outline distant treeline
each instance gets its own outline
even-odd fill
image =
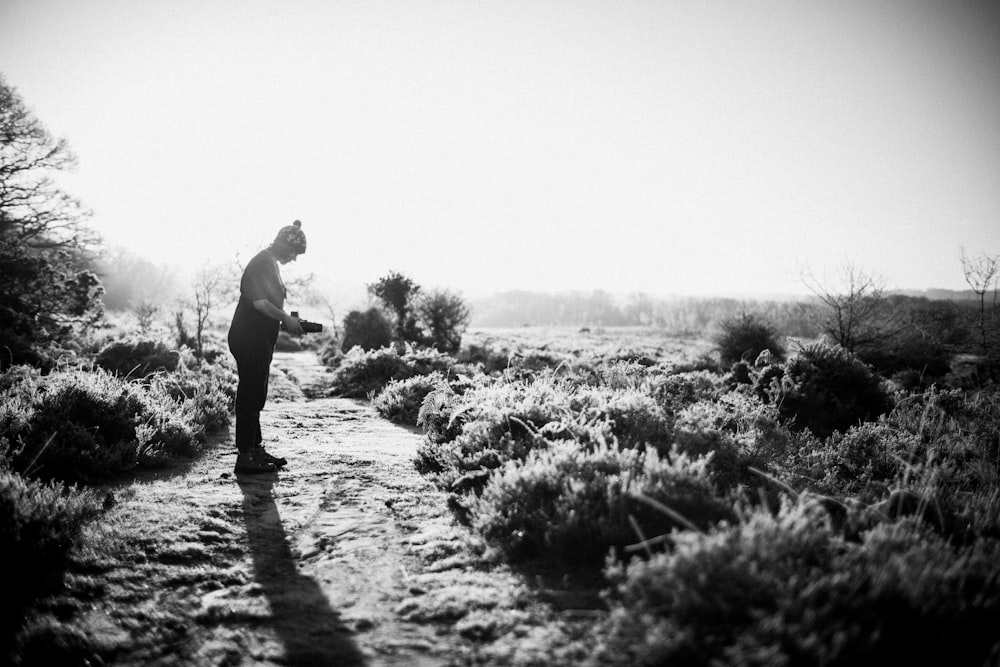
[[[471,301],[472,327],[565,326],[654,326],[677,332],[704,332],[725,319],[743,312],[751,312],[763,316],[783,335],[810,338],[818,336],[817,315],[822,306],[817,298],[811,296],[783,299],[746,299],[715,297],[655,297],[640,292],[621,298],[600,290],[590,292],[541,293],[525,291],[509,291]],[[965,292],[944,290],[931,290],[926,292],[896,293],[895,298],[910,301],[952,300],[966,303],[974,295]]]

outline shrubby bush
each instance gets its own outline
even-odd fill
[[[0,615],[0,637],[19,625],[23,618],[22,613],[28,603],[58,581],[58,574],[70,549],[78,539],[83,525],[97,515],[100,507],[94,494],[66,487],[58,483],[47,483],[25,479],[18,474],[0,469],[0,550],[10,574],[4,588],[4,601]]]
[[[485,482],[487,473],[509,461],[522,459],[533,448],[552,440],[576,440],[583,448],[593,443],[591,426],[597,426],[622,447],[642,449],[650,447],[666,451],[670,447],[674,416],[648,394],[639,390],[579,385],[550,371],[527,379],[467,383],[458,391],[448,387],[439,387],[427,395],[418,415],[418,424],[424,428],[428,437],[419,450],[419,467],[435,474],[438,483],[446,489],[463,491],[478,490]]]
[[[416,350],[409,348],[402,354],[392,347],[383,348],[366,352],[359,347],[354,347],[344,356],[333,374],[331,394],[353,398],[367,398],[381,390],[392,381],[404,380],[419,375],[428,375],[434,372],[446,372],[455,364],[454,358],[433,350]]]
[[[513,460],[491,475],[481,495],[470,505],[471,523],[487,542],[498,549],[512,562],[537,557],[588,566],[600,563],[610,549],[641,541],[628,517],[632,516],[648,537],[658,536],[678,527],[677,521],[632,497],[637,493],[669,506],[689,523],[703,528],[734,517],[731,506],[715,497],[706,472],[706,459],[691,459],[675,451],[669,461],[650,449],[644,452],[620,448],[612,440],[587,449],[566,441],[549,443],[549,447],[532,449],[522,460]]]
[[[510,363],[511,351],[505,348],[497,349],[492,348],[487,345],[470,345],[460,349],[456,356],[459,362],[479,367],[483,373],[490,374],[498,373],[506,369]]]
[[[583,387],[572,393],[569,408],[582,422],[607,421],[613,434],[621,447],[643,449],[648,446],[664,451],[669,450],[673,438],[674,415],[647,392],[635,388]]]
[[[852,427],[843,433],[836,432],[823,441],[815,441],[812,446],[798,453],[804,475],[817,483],[820,490],[838,495],[862,496],[867,500],[875,500],[891,486],[903,481],[902,476],[923,450],[916,436],[901,431],[884,422],[866,423]]]
[[[656,375],[652,381],[651,392],[667,409],[676,412],[699,401],[711,399],[721,394],[723,390],[722,380],[721,376],[705,371],[684,371]]]
[[[757,314],[744,312],[739,315],[725,319],[719,324],[720,330],[714,339],[720,362],[724,368],[742,360],[751,361],[756,359],[761,352],[767,350],[778,361],[784,360],[785,350],[778,340],[778,334],[773,326]]]
[[[529,379],[539,374],[543,374],[560,370],[567,374],[571,373],[571,360],[568,356],[549,352],[542,350],[525,350],[512,354],[509,358],[508,366],[505,371],[508,376],[513,379]]]
[[[229,426],[235,405],[235,398],[238,378],[233,361],[227,357],[214,364],[203,362],[191,368],[181,368],[177,372],[155,376],[151,383],[156,388],[153,392],[165,394],[179,403],[181,411],[189,422],[197,426],[197,430],[202,433],[211,434],[222,430]]]
[[[9,443],[9,464],[14,471],[47,480],[76,481],[97,481],[138,465],[150,465],[167,458],[194,454],[202,429],[179,404],[163,392],[121,379],[105,371],[90,372],[77,370],[58,372],[35,378],[26,378],[12,386],[0,404],[0,437]]]
[[[640,665],[773,664],[853,665],[858,664],[986,664],[1000,655],[1000,642],[995,631],[1000,617],[1000,542],[985,539],[968,546],[955,546],[907,521],[878,525],[855,542],[840,538],[817,503],[805,500],[783,508],[776,516],[757,510],[744,520],[703,534],[691,531],[675,534],[671,551],[608,569],[616,584],[606,641],[597,659],[602,664]]]
[[[443,353],[456,354],[461,346],[461,338],[470,320],[470,310],[461,297],[446,290],[435,290],[418,298],[416,306],[417,317],[424,331],[423,342]]]
[[[808,429],[818,437],[825,437],[836,431],[844,431],[860,422],[871,421],[892,408],[892,399],[883,385],[881,378],[855,356],[843,348],[816,344],[804,348],[784,365],[782,377],[771,385],[778,389],[769,396],[778,404],[780,413],[789,420],[794,429]]]
[[[344,318],[342,338],[340,342],[340,351],[348,352],[357,346],[364,351],[376,350],[391,345],[393,338],[393,325],[379,309],[373,307],[366,311],[352,311]],[[331,345],[336,344],[332,340]]]
[[[135,378],[143,378],[155,373],[173,371],[177,369],[180,361],[180,353],[166,346],[162,341],[146,339],[124,339],[110,342],[99,351],[95,358],[96,366],[120,377]]]
[[[428,375],[415,376],[402,380],[392,380],[379,392],[372,398],[372,407],[383,417],[395,423],[409,425],[417,425],[418,415],[425,398],[438,386],[446,382],[445,377],[442,373],[436,371]]]
[[[505,461],[523,458],[532,447],[542,442],[539,431],[544,428],[549,432],[558,431],[565,438],[572,437],[569,431],[560,426],[562,418],[571,414],[570,406],[572,398],[565,383],[550,374],[530,381],[491,381],[474,386],[460,394],[449,388],[441,388],[429,394],[421,408],[418,421],[428,433],[428,438],[418,450],[418,466],[426,472],[434,473],[438,484],[447,489],[456,490],[455,484],[469,482],[475,490],[484,485],[487,471],[499,468]]]

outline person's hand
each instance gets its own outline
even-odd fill
[[[285,330],[292,336],[298,336],[304,333],[302,328],[299,322],[299,318],[287,314],[282,321]]]

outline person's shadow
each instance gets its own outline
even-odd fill
[[[298,572],[271,490],[278,476],[272,475],[237,475],[237,481],[243,494],[243,509],[256,581],[262,586],[271,608],[271,624],[286,649],[284,664],[293,665],[355,666],[365,664],[365,658],[352,640],[348,629],[341,620],[338,612],[332,608],[322,590],[314,580]]]

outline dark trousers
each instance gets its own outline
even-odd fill
[[[235,402],[236,428],[236,447],[239,452],[249,451],[262,442],[260,426],[260,412],[265,406],[268,388],[269,370],[273,354],[273,342],[258,336],[241,335],[231,331],[229,338],[229,347],[236,361],[238,374],[238,384]]]

